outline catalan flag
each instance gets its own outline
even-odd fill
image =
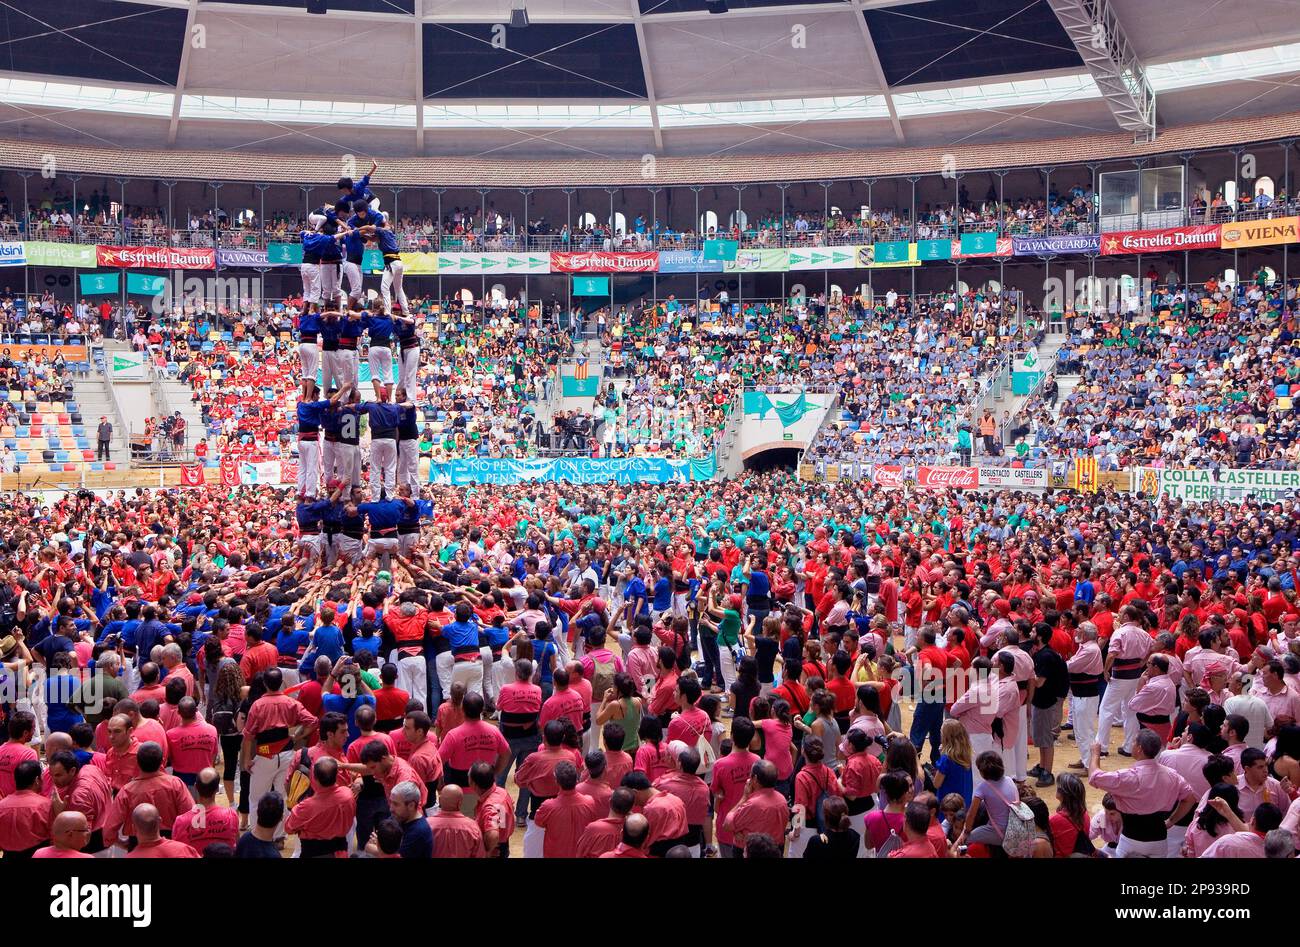
[[[1075,489],[1083,493],[1096,493],[1098,486],[1098,464],[1095,456],[1075,456],[1074,470],[1075,478]]]
[[[586,357],[578,357],[576,361],[574,372],[574,379],[580,381],[586,381],[589,375],[588,361]]]

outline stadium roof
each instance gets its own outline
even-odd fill
[[[0,136],[104,146],[285,152],[618,159],[650,154],[704,157],[989,143],[1112,133],[1127,127],[1114,107],[1115,93],[1070,24],[1068,10],[1081,0],[728,0],[726,14],[709,13],[707,0],[526,0],[529,26],[510,26],[513,0],[327,0],[327,15],[311,15],[299,0],[0,0]],[[1273,115],[1300,110],[1300,26],[1295,0],[1252,0],[1248,4],[1187,0],[1108,0],[1129,60],[1116,60],[1154,89],[1159,127]]]

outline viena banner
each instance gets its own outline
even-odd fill
[[[1196,226],[1134,231],[1123,231],[1104,234],[1101,239],[1101,251],[1103,255],[1111,255],[1145,253],[1156,253],[1197,249],[1216,248],[1220,246],[1221,229],[1217,224]]]
[[[1239,501],[1251,498],[1260,501],[1284,500],[1288,495],[1300,495],[1300,471],[1290,470],[1192,469],[1170,468],[1142,468],[1138,481],[1138,487],[1143,493],[1189,501]]]
[[[1013,236],[1013,248],[1015,256],[1048,256],[1060,254],[1095,253],[1100,252],[1101,238],[1099,234],[1079,235],[1031,236]]]
[[[208,248],[195,248],[108,246],[101,245],[96,247],[97,265],[102,267],[145,268],[176,270],[190,269],[201,270],[213,270],[216,264],[215,250]]]
[[[1226,248],[1239,248],[1300,242],[1300,217],[1293,216],[1264,220],[1248,221],[1223,225],[1221,232],[1221,247]]]
[[[652,273],[658,270],[658,252],[620,253],[594,251],[592,252],[556,252],[550,254],[550,271],[558,273],[599,272],[624,273]]]

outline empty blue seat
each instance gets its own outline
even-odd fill
[[[70,457],[69,452],[64,450],[57,450],[55,453],[55,460],[59,463],[65,463],[69,461]]]
[[[24,451],[15,451],[15,459],[18,464],[26,464],[28,461],[28,454]]]
[[[92,462],[89,469],[93,472],[98,472],[104,470],[104,466],[102,462]]]

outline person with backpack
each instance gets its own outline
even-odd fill
[[[831,797],[843,797],[844,792],[833,770],[824,763],[824,746],[819,740],[805,742],[804,751],[805,763],[795,777],[792,819],[793,830],[786,858],[802,858],[811,838],[828,830],[823,811],[824,803]]]
[[[1028,857],[1032,851],[1035,834],[1033,813],[1021,802],[1018,785],[1006,774],[1002,755],[994,751],[985,751],[976,758],[976,767],[983,781],[974,790],[971,803],[967,811],[965,827],[958,839],[958,847],[968,844],[979,844],[1002,852],[1009,857]]]
[[[615,675],[625,672],[624,661],[606,646],[606,631],[603,624],[597,627],[591,627],[584,632],[585,650],[580,659],[584,678],[591,682],[593,698],[599,701],[613,687]]]

